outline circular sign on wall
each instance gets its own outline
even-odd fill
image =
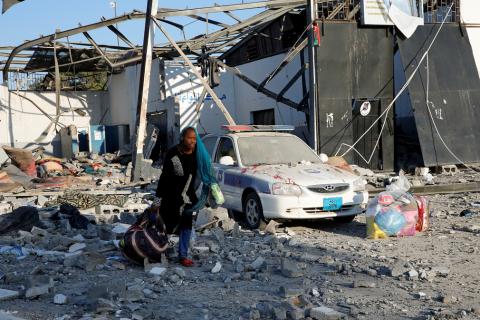
[[[362,116],[366,116],[370,113],[371,109],[371,103],[368,101],[364,101],[360,108],[360,113]]]

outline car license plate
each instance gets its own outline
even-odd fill
[[[342,197],[335,197],[333,198],[324,198],[323,201],[323,210],[325,210],[332,211],[341,209],[342,205]]]

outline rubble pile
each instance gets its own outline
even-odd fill
[[[92,221],[84,228],[71,226],[68,214],[48,208],[34,208],[39,219],[31,219],[32,224],[0,236],[0,309],[22,319],[316,319],[399,319],[403,318],[434,319],[477,319],[480,315],[478,300],[480,265],[478,258],[478,233],[465,230],[467,226],[480,225],[480,216],[461,217],[461,212],[480,200],[478,194],[432,196],[432,227],[420,236],[405,238],[391,238],[380,241],[365,240],[365,216],[350,224],[337,224],[330,222],[272,224],[264,231],[245,230],[229,219],[224,210],[203,210],[197,219],[197,232],[191,252],[196,265],[192,268],[184,268],[175,262],[177,237],[171,237],[172,247],[168,252],[170,261],[156,264],[136,265],[123,258],[115,245],[130,224],[120,222],[105,224]]]
[[[130,183],[132,167],[129,156],[123,156],[119,154],[99,154],[81,152],[76,154],[74,158],[69,160],[52,157],[43,154],[42,149],[36,149],[33,155],[31,151],[3,146],[4,150],[10,158],[10,164],[6,163],[0,169],[0,191],[6,193],[18,193],[28,190],[40,190],[63,189],[75,187],[104,187],[125,185]],[[143,180],[147,182],[158,179],[161,170],[150,167]]]
[[[135,185],[128,183],[130,167],[115,162],[111,156],[81,155],[68,161],[32,155],[37,176],[33,178],[32,166],[21,164],[19,159],[30,158],[23,152],[21,157],[0,170],[0,188],[12,183],[18,188],[0,192],[0,318],[23,319],[222,319],[401,319],[409,318],[431,320],[448,319],[478,319],[480,315],[479,293],[480,271],[478,240],[480,236],[480,196],[477,192],[429,196],[431,214],[428,229],[414,237],[391,237],[378,241],[366,239],[366,218],[363,214],[350,224],[340,224],[329,221],[280,222],[270,221],[263,230],[246,230],[230,218],[224,209],[203,209],[196,218],[196,232],[192,239],[191,254],[196,266],[184,269],[176,262],[178,237],[171,236],[167,259],[161,263],[137,265],[124,258],[118,248],[118,242],[140,213],[149,206],[156,186],[150,181]],[[474,170],[454,171],[433,174],[424,169],[406,176],[411,181],[426,176],[424,183],[460,183],[480,181],[480,175]],[[351,170],[366,178],[373,188],[383,188],[395,182],[393,175],[376,173],[350,165]],[[349,165],[339,161],[338,166]]]

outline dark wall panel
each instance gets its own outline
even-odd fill
[[[466,33],[462,35],[457,25],[444,25],[428,56],[429,84],[429,104],[433,119],[440,133],[447,145],[463,162],[480,162],[480,127],[478,123],[480,116],[480,81],[476,67],[470,42]],[[427,84],[427,65],[425,60],[408,88],[414,113],[423,158],[425,166],[432,166],[458,163],[440,140],[428,111],[426,102]],[[399,41],[399,48],[407,79],[412,73],[437,30],[438,25],[427,25],[418,28],[410,39]]]
[[[351,145],[359,134],[353,132],[353,122],[358,121],[352,113],[352,108],[354,100],[371,99],[380,100],[380,106],[382,110],[393,100],[393,37],[387,28],[360,28],[354,23],[325,23],[321,44],[317,49],[317,59],[318,107],[320,123],[320,137],[321,151],[331,155],[336,153],[342,142]],[[382,143],[379,149],[379,156],[381,161],[372,161],[371,165],[372,169],[382,169],[389,170],[393,169],[394,154],[393,149],[393,135],[391,124],[389,130],[385,130],[382,136]],[[370,167],[364,161],[353,156],[353,151],[347,155],[346,159],[365,167]],[[366,151],[364,147],[364,157],[368,158],[373,150]],[[389,116],[393,120],[393,109]]]

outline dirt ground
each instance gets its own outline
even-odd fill
[[[432,210],[429,230],[412,237],[371,240],[365,239],[365,216],[358,216],[353,223],[341,224],[328,221],[286,223],[278,227],[276,235],[244,230],[224,232],[217,228],[197,236],[194,253],[196,267],[180,269],[178,264],[170,262],[165,273],[160,276],[151,276],[143,268],[124,261],[110,243],[85,235],[86,252],[96,252],[90,259],[94,268],[65,263],[63,257],[30,255],[20,260],[10,255],[0,254],[0,288],[18,291],[21,297],[12,300],[0,301],[0,319],[7,319],[6,313],[22,319],[284,319],[308,319],[312,307],[325,306],[340,312],[347,319],[480,319],[480,208],[475,206],[480,199],[480,193],[429,196]],[[51,277],[54,281],[53,288],[47,293],[33,299],[23,298],[23,291],[28,288],[27,278],[42,276]],[[83,232],[73,230],[66,234],[57,228],[51,230],[48,236],[61,235],[68,238]],[[66,304],[54,304],[55,293],[67,296]],[[473,210],[473,217],[464,217],[459,215],[465,209]],[[219,273],[211,273],[217,261],[222,265]],[[327,319],[341,319],[341,314]]]

